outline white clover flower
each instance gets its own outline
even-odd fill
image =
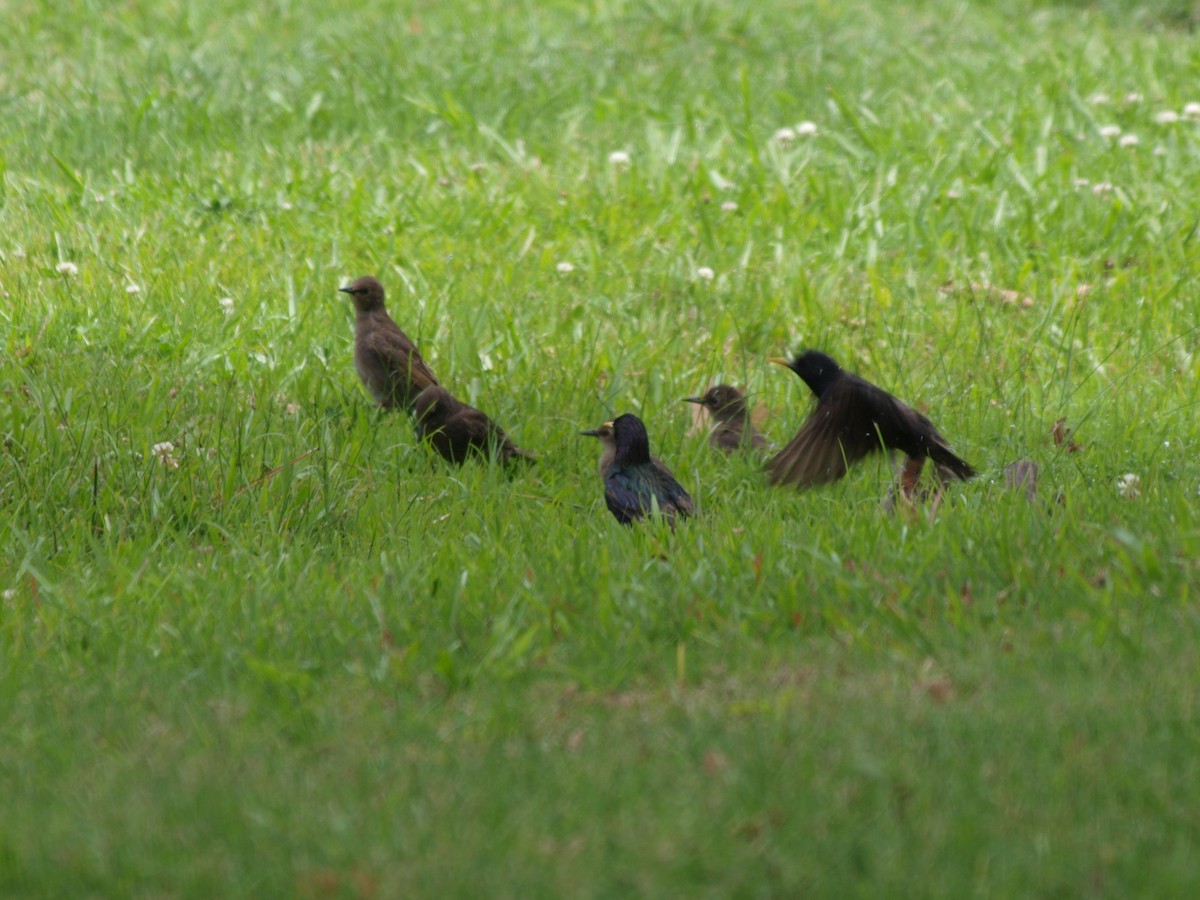
[[[1118,493],[1125,499],[1133,499],[1139,496],[1141,492],[1141,485],[1139,476],[1134,473],[1126,473],[1118,479],[1117,484]]]
[[[78,268],[76,264],[68,261],[60,262],[56,267],[56,271],[61,274],[72,277],[78,274]]]
[[[178,469],[180,464],[179,461],[174,455],[175,445],[170,441],[166,441],[157,443],[152,446],[152,453],[163,466],[172,469]]]
[[[16,596],[16,589],[12,588],[3,590],[2,596],[3,600],[8,601],[13,600]]]
[[[1100,195],[1110,193],[1114,190],[1114,186],[1108,182],[1098,182],[1092,186],[1092,192],[1096,195]]]
[[[1139,143],[1139,138],[1134,134],[1127,134],[1120,137],[1118,144],[1120,147],[1127,148],[1137,146]]]
[[[480,353],[479,358],[482,371],[490,371],[494,369],[494,364],[489,354],[485,353]]]
[[[229,316],[233,314],[234,310],[234,300],[230,297],[220,298],[218,302],[225,315]]]
[[[1118,137],[1121,133],[1121,129],[1118,125],[1110,124],[1099,128],[1098,132],[1100,136],[1109,139]]]
[[[131,295],[135,295],[141,292],[140,286],[135,283],[129,283],[125,289],[126,293]]]
[[[293,209],[293,204],[286,200],[285,200],[280,203],[280,208],[285,211],[289,211]]]
[[[818,131],[818,127],[814,122],[808,121],[802,121],[796,125],[794,130],[797,137],[811,137],[817,135]]]
[[[1165,156],[1167,152],[1165,148],[1161,146],[1156,146],[1153,151],[1153,155],[1159,157]]]
[[[1089,98],[1089,102],[1094,105],[1103,105],[1110,102],[1110,98],[1105,93],[1095,93]]]
[[[1124,99],[1126,103],[1132,104],[1141,102],[1143,100],[1143,96],[1140,92],[1132,91],[1126,94]]]
[[[95,195],[95,202],[102,204],[106,202],[106,197],[103,193],[99,193]]]
[[[738,210],[738,204],[733,201],[725,201],[721,203],[720,208],[723,212],[734,212]]]
[[[617,166],[629,166],[631,162],[630,154],[626,151],[618,150],[611,152],[608,156],[608,161],[610,165]]]
[[[954,189],[947,189],[945,196],[949,199],[956,200],[961,198],[961,194],[958,190]]]
[[[285,407],[285,411],[287,415],[298,415],[300,407],[296,403],[292,402],[288,402]]]
[[[773,136],[774,141],[781,144],[790,144],[795,140],[796,134],[794,130],[787,127],[777,129]]]
[[[575,270],[575,266],[571,263],[567,261],[561,261],[556,266],[556,271],[561,274],[570,274]]]
[[[1074,182],[1074,186],[1078,189],[1086,187],[1090,184],[1090,180],[1086,178],[1077,178]]]
[[[706,281],[712,281],[715,276],[714,270],[711,268],[706,266],[702,266],[696,269],[696,277],[701,280]]]
[[[1180,118],[1179,114],[1173,110],[1164,110],[1154,114],[1154,121],[1159,124],[1172,124],[1178,122]]]
[[[1184,117],[1191,119],[1200,118],[1200,102],[1190,102],[1185,104],[1183,111]]]

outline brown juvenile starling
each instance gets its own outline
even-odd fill
[[[363,276],[339,290],[350,295],[356,310],[354,359],[357,372],[378,405],[385,409],[399,407],[410,409],[417,395],[430,386],[439,385],[437,380],[420,355],[415,345],[388,315],[384,305],[384,290],[380,282],[372,276]]]
[[[818,399],[816,408],[789,444],[766,464],[769,483],[805,486],[834,482],[846,473],[848,466],[883,448],[902,451],[914,465],[904,467],[903,490],[911,490],[926,457],[939,465],[939,476],[963,479],[973,477],[975,470],[952,452],[929,419],[870,382],[841,369],[831,357],[818,351],[805,351],[792,360],[773,358],[769,361],[789,368],[803,379]]]
[[[754,428],[747,411],[743,394],[736,388],[724,383],[710,387],[702,396],[684,398],[684,402],[700,405],[716,423],[709,437],[710,444],[715,448],[728,453],[747,447],[764,450],[768,445],[767,439]]]
[[[604,479],[606,505],[620,524],[630,524],[645,517],[656,507],[673,526],[677,517],[687,517],[695,511],[690,497],[665,466],[650,455],[648,437],[642,421],[633,414],[625,414],[597,429],[581,433],[600,438],[606,449],[601,461],[601,472]]]
[[[458,400],[442,387],[433,385],[420,392],[414,403],[414,417],[418,438],[428,440],[439,454],[448,461],[461,465],[472,453],[485,458],[494,451],[504,463],[516,459],[534,460],[535,455],[516,446],[500,427],[483,412]]]

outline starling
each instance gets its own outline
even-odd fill
[[[428,440],[439,454],[448,461],[461,465],[472,453],[485,457],[494,449],[504,463],[518,458],[532,461],[536,456],[516,446],[500,427],[483,412],[454,398],[448,391],[438,385],[431,385],[419,394],[414,403],[414,417],[418,438]]]
[[[774,357],[769,361],[789,368],[803,379],[818,399],[816,408],[789,444],[766,464],[770,484],[792,484],[800,487],[833,482],[845,475],[847,467],[879,449],[900,450],[914,465],[905,467],[901,489],[910,493],[926,457],[934,461],[942,478],[968,479],[976,473],[972,467],[954,454],[928,418],[864,379],[842,370],[832,358],[818,351],[805,351],[790,361]]]
[[[357,372],[378,405],[385,409],[400,407],[410,409],[417,395],[430,386],[437,386],[438,382],[411,341],[389,316],[384,305],[384,290],[380,282],[372,276],[363,276],[339,290],[350,295],[356,310],[354,359]]]
[[[625,414],[599,428],[581,433],[599,438],[605,447],[600,466],[605,486],[605,500],[610,511],[621,524],[629,524],[646,516],[656,506],[673,527],[676,517],[687,517],[694,512],[693,501],[664,464],[650,455],[648,437],[643,423],[635,415]]]
[[[684,402],[700,405],[716,423],[710,435],[710,443],[714,448],[727,452],[733,452],[747,446],[761,450],[768,446],[766,439],[754,428],[747,411],[743,394],[737,388],[724,384],[711,386],[702,396],[684,398]]]

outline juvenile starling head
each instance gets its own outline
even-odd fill
[[[616,451],[616,444],[612,421],[603,424],[597,428],[581,431],[580,435],[596,437],[600,442],[603,448],[599,464],[600,475],[605,478],[613,465]]]
[[[700,405],[713,420],[715,424],[709,438],[712,447],[728,453],[749,447],[760,449],[767,447],[769,442],[754,428],[747,411],[744,395],[736,388],[726,384],[719,384],[711,387],[702,396],[683,398],[687,402]]]
[[[715,421],[723,423],[736,421],[741,422],[746,413],[744,397],[738,389],[726,384],[719,384],[711,387],[701,396],[684,398],[684,402],[692,403],[702,406]]]
[[[368,275],[357,279],[350,284],[337,290],[349,294],[356,309],[361,312],[371,312],[384,309],[384,290],[382,285],[375,277]]]
[[[802,378],[817,398],[816,408],[790,443],[767,463],[769,482],[805,486],[831,482],[843,477],[849,466],[875,451],[886,449],[899,450],[916,463],[916,472],[909,473],[914,482],[925,459],[930,457],[940,467],[939,474],[961,479],[971,478],[975,473],[971,466],[955,455],[929,419],[880,388],[853,374],[844,371],[827,354],[809,350],[790,360],[776,358],[771,361],[789,368]]]

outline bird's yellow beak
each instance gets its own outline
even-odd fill
[[[790,368],[791,361],[785,358],[779,357],[770,357],[768,360],[770,363],[785,367]]]

